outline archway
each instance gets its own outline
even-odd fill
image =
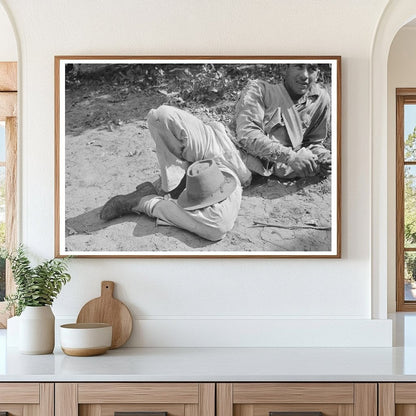
[[[416,17],[416,5],[414,0],[395,0],[388,4],[380,20],[373,43],[371,66],[371,83],[370,87],[372,120],[371,127],[372,151],[371,163],[372,179],[372,193],[371,198],[372,224],[371,249],[372,259],[371,263],[372,273],[372,317],[376,319],[387,319],[388,275],[392,258],[391,247],[388,240],[389,236],[389,220],[391,216],[389,212],[389,185],[390,181],[387,169],[388,161],[388,93],[387,87],[388,81],[388,59],[390,47],[397,32],[407,23]]]
[[[18,52],[18,46],[14,28],[7,9],[5,5],[3,0],[0,0],[0,36],[1,40],[0,47],[0,61],[12,61],[17,62],[19,53]]]

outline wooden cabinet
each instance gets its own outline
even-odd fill
[[[379,416],[416,416],[416,383],[379,383]]]
[[[0,415],[17,416],[54,416],[54,385],[51,383],[0,383]]]
[[[215,416],[215,383],[127,383],[56,383],[55,388],[55,416],[113,416],[118,412],[126,412],[132,415],[136,412],[144,412],[140,416],[153,416],[157,413],[163,414],[165,411],[167,416]]]
[[[278,412],[282,414],[296,416],[306,414],[317,416],[322,412],[322,416],[377,416],[377,383],[218,383],[217,388],[217,416],[280,416]]]
[[[416,416],[416,382],[410,383],[292,383],[146,383],[127,382],[114,383],[0,383],[0,416],[5,412],[9,416],[114,416],[118,414],[148,416],[302,416]]]

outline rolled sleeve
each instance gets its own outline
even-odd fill
[[[244,89],[238,102],[236,108],[235,126],[238,145],[248,153],[259,158],[274,162],[286,162],[291,153],[291,149],[284,146],[277,142],[272,140],[265,132],[265,118],[266,106],[264,101],[265,97],[265,84],[259,81],[249,81],[248,85]]]

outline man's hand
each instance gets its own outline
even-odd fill
[[[293,170],[297,176],[304,177],[311,176],[315,175],[318,169],[317,161],[317,157],[309,150],[305,148],[302,148],[298,151],[293,153],[288,159],[287,163]]]
[[[332,157],[330,152],[326,152],[318,155],[318,161],[319,171],[322,176],[325,177],[329,176],[331,173],[331,169]]]

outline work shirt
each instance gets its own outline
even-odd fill
[[[283,84],[272,84],[259,80],[249,81],[242,93],[236,106],[235,116],[230,125],[231,134],[234,142],[241,151],[246,154],[246,163],[250,170],[266,176],[270,175],[276,162],[286,163],[290,155],[302,147],[307,147],[317,154],[327,150],[323,147],[323,142],[327,136],[330,117],[330,100],[328,92],[318,84],[313,84],[305,95],[299,99],[295,105]]]

